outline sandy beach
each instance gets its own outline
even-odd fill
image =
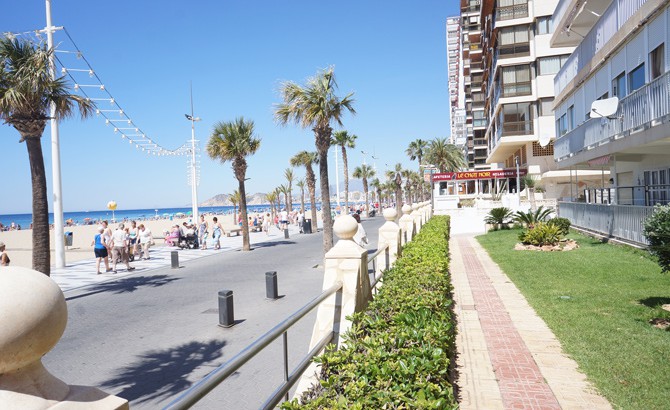
[[[7,252],[11,260],[11,266],[32,268],[32,230],[26,229],[18,231],[6,231],[0,232],[0,241],[5,243]],[[66,248],[66,263],[89,259],[94,259],[94,255],[92,243],[97,232],[98,224],[93,225],[82,225],[65,227],[64,232],[73,232],[73,246]],[[181,218],[138,221],[138,225],[141,223],[152,232],[157,247],[165,246],[163,232],[177,224],[181,225],[190,218]],[[234,226],[234,214],[216,215],[225,230]],[[53,268],[55,263],[54,240],[54,231],[51,229],[51,263]],[[211,233],[212,220],[213,216],[209,215],[205,217],[209,224]],[[110,227],[114,230],[119,223],[110,223]],[[130,226],[128,221],[125,226]]]

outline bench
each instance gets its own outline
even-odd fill
[[[239,236],[242,229],[241,227],[231,227],[233,228],[226,229],[226,236],[230,238],[232,233],[236,233],[236,236]]]

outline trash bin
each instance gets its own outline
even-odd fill
[[[312,232],[312,220],[310,219],[306,219],[303,221],[303,225],[302,230],[303,228],[303,233],[307,234],[311,234]]]
[[[67,231],[65,232],[64,233],[64,246],[72,246],[73,244],[73,233],[68,231]]]

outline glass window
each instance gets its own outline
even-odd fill
[[[531,80],[530,65],[524,65],[502,67],[502,84],[503,96],[512,96],[527,95],[531,94]]]
[[[643,86],[645,83],[645,71],[644,62],[630,72],[629,75],[630,92],[632,92]]]
[[[540,35],[543,34],[551,34],[553,31],[553,22],[551,18],[551,16],[544,16],[542,17],[538,17],[536,23],[536,34]]]
[[[572,105],[568,108],[567,115],[567,128],[568,130],[572,130],[575,126],[574,115],[574,105]]]
[[[655,49],[650,53],[650,80],[656,79],[664,73],[665,69],[665,59],[664,44],[661,44]]]
[[[530,41],[529,26],[525,25],[520,25],[522,26],[518,26],[503,28],[500,29],[499,38],[499,45],[506,45],[520,43],[526,43]]]
[[[559,56],[542,57],[538,59],[538,75],[549,75],[558,73],[568,59],[569,55],[563,55]]]
[[[553,116],[554,114],[552,107],[554,99],[555,98],[541,98],[540,101],[539,108],[540,116]]]
[[[621,72],[612,82],[612,96],[616,96],[620,99],[624,98],[627,94],[626,87],[626,79],[625,72]]]

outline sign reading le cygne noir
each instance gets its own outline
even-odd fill
[[[433,182],[445,181],[462,180],[494,179],[499,178],[515,178],[517,175],[516,169],[502,169],[500,170],[470,171],[462,172],[439,173],[432,175]],[[527,174],[527,169],[519,169],[519,176],[523,176]]]

